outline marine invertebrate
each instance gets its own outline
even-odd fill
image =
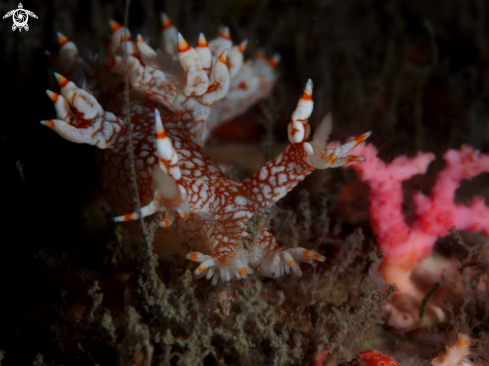
[[[100,178],[110,204],[119,216],[114,219],[121,222],[139,219],[139,213],[135,212],[131,182],[131,161],[126,151],[128,143],[126,118],[120,78],[126,65],[131,94],[130,112],[136,171],[143,217],[160,211],[164,216],[156,233],[155,247],[161,252],[186,254],[186,258],[201,263],[194,272],[198,276],[204,276],[215,284],[220,280],[241,279],[252,273],[251,267],[259,267],[266,275],[278,277],[293,270],[297,275],[302,275],[298,262],[324,261],[324,257],[315,251],[301,248],[282,249],[267,229],[263,227],[252,247],[245,247],[242,240],[246,235],[246,224],[253,214],[261,215],[315,169],[341,166],[353,161],[363,161],[361,157],[346,154],[371,134],[366,133],[347,143],[332,149],[325,149],[332,124],[331,115],[327,116],[317,129],[311,142],[307,142],[310,132],[308,120],[313,108],[311,79],[307,83],[288,128],[289,145],[284,152],[261,168],[254,176],[241,182],[234,181],[221,172],[202,149],[211,128],[241,112],[257,100],[267,95],[275,78],[273,69],[278,59],[256,59],[254,65],[242,62],[245,43],[232,47],[228,28],[222,28],[217,39],[208,44],[202,33],[195,48],[190,47],[181,35],[177,35],[176,56],[152,49],[139,35],[136,42],[130,40],[129,31],[112,21],[112,42],[108,49],[110,57],[104,62],[111,75],[79,58],[75,44],[59,34],[60,56],[66,72],[82,69],[90,84],[115,78],[115,82],[99,85],[99,95],[81,88],[61,75],[56,74],[62,95],[47,91],[54,103],[58,119],[41,122],[68,140],[97,146]],[[166,51],[174,52],[176,30],[167,17],[162,15]],[[127,63],[120,53],[120,49],[128,50]],[[99,101],[112,111],[106,111]]]
[[[357,147],[353,152],[366,157],[367,163],[350,165],[356,172],[361,180],[370,186],[369,201],[369,216],[378,244],[383,250],[385,258],[380,270],[388,283],[395,283],[399,290],[391,303],[394,307],[390,322],[396,328],[413,328],[418,322],[419,303],[426,294],[413,283],[411,276],[413,269],[425,258],[430,255],[437,239],[448,235],[448,231],[453,225],[459,230],[477,231],[489,236],[489,207],[485,205],[483,197],[475,196],[470,207],[454,203],[455,192],[463,179],[470,179],[484,172],[489,172],[489,155],[482,154],[470,146],[464,145],[458,150],[448,150],[443,157],[447,165],[438,173],[430,197],[419,192],[413,196],[415,207],[415,218],[409,227],[406,222],[402,210],[403,195],[402,182],[417,174],[425,174],[429,163],[435,159],[433,154],[420,152],[411,159],[401,155],[388,164],[377,157],[377,150],[372,144]],[[409,306],[413,311],[408,312],[397,308],[396,303],[403,308],[414,299],[415,305]],[[430,267],[435,268],[439,278],[444,267],[433,262]],[[438,320],[443,320],[443,312],[432,308]],[[411,299],[405,298],[407,294]]]
[[[480,357],[484,358],[484,354],[478,346],[479,342],[473,339],[467,334],[463,332],[458,332],[455,339],[456,340],[448,341],[449,344],[445,346],[444,350],[437,356],[432,359],[431,364],[433,366],[474,366],[483,364]]]
[[[356,357],[361,360],[362,360],[365,365],[370,366],[400,366],[399,362],[385,355],[378,351],[374,350],[365,350],[358,353]]]
[[[378,351],[374,350],[365,350],[357,353],[355,359],[342,365],[358,366],[359,364],[358,360],[361,360],[365,365],[370,366],[400,366],[399,362],[385,355]],[[324,349],[319,352],[315,359],[315,366],[322,366],[326,360],[328,355],[333,352],[329,349]]]

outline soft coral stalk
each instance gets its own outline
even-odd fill
[[[402,212],[403,193],[402,182],[417,174],[425,174],[428,166],[435,158],[433,154],[420,152],[411,159],[401,155],[388,164],[377,157],[377,150],[372,144],[357,146],[353,153],[366,157],[366,162],[359,164],[353,163],[348,166],[355,170],[361,180],[369,185],[369,218],[379,246],[383,249],[385,260],[380,269],[387,282],[396,284],[401,293],[406,293],[420,301],[424,296],[412,281],[410,277],[413,268],[432,252],[432,249],[438,238],[446,236],[450,227],[455,226],[459,230],[477,231],[489,236],[489,208],[484,203],[484,198],[475,196],[470,206],[458,205],[454,202],[455,192],[463,179],[470,179],[484,172],[489,172],[489,155],[485,155],[465,144],[458,150],[449,150],[443,157],[447,165],[438,173],[430,197],[418,192],[413,198],[415,206],[415,218],[409,227]],[[413,323],[413,319],[406,319],[404,313],[404,322],[393,320],[396,325],[403,327]]]

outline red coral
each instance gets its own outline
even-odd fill
[[[400,366],[400,364],[395,360],[389,357],[384,355],[380,352],[375,350],[364,350],[366,351],[361,351],[357,354],[357,358],[361,360],[368,366]]]
[[[356,356],[356,358],[361,360],[366,366],[401,366],[396,360],[384,355],[380,352],[375,350],[365,350],[359,352]],[[315,362],[315,366],[322,366],[326,360],[328,355],[333,352],[329,349],[325,349],[320,351],[316,357]],[[358,361],[354,360],[353,362],[349,362],[348,364],[358,365]]]
[[[415,218],[411,225],[407,225],[402,209],[403,195],[402,182],[417,174],[425,174],[429,163],[434,160],[434,154],[420,152],[412,158],[400,156],[388,164],[377,157],[377,149],[372,145],[360,145],[351,152],[366,157],[366,162],[362,164],[353,163],[347,166],[354,169],[361,180],[370,185],[369,202],[369,218],[379,246],[383,249],[385,260],[380,269],[387,282],[396,284],[401,293],[408,294],[419,304],[424,295],[411,280],[412,269],[431,253],[433,247],[438,239],[447,235],[450,228],[454,226],[459,230],[466,230],[480,232],[489,236],[489,208],[484,203],[484,198],[475,196],[470,206],[454,204],[455,192],[463,179],[470,179],[484,172],[489,172],[489,155],[480,154],[478,150],[466,145],[457,150],[449,150],[443,157],[446,163],[445,168],[438,173],[430,197],[418,192],[413,198],[415,205]],[[402,328],[409,328],[417,324],[418,307],[414,306],[408,318],[405,311],[401,311],[398,317],[393,318],[391,325]],[[440,268],[439,276],[444,268]]]

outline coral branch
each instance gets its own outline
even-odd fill
[[[356,171],[360,179],[368,184],[370,188],[369,199],[370,203],[369,215],[373,229],[379,244],[383,249],[387,261],[411,268],[430,253],[437,239],[446,236],[451,226],[455,226],[460,230],[479,231],[489,236],[489,207],[485,206],[483,197],[475,197],[470,207],[454,204],[455,191],[460,185],[461,180],[473,178],[483,172],[489,172],[489,157],[464,144],[459,151],[450,149],[443,157],[447,166],[437,174],[436,181],[430,197],[418,192],[414,197],[416,217],[410,228],[407,226],[402,210],[402,182],[417,174],[425,174],[430,162],[434,160],[434,154],[419,152],[414,158],[399,157],[387,164],[378,158],[376,147],[369,145],[356,147],[352,152],[364,156],[367,161],[361,164],[353,163],[348,166]]]
[[[469,146],[463,145],[460,150],[449,150],[443,157],[447,165],[438,173],[430,197],[419,192],[414,196],[415,210],[415,218],[409,228],[402,212],[402,182],[417,174],[425,174],[429,163],[435,159],[433,154],[419,152],[415,157],[409,158],[402,156],[387,164],[377,157],[377,149],[371,145],[360,145],[351,152],[365,156],[366,162],[361,164],[353,163],[348,166],[356,171],[360,179],[370,186],[369,201],[369,218],[379,246],[384,250],[385,259],[380,269],[387,282],[396,284],[400,292],[414,299],[414,308],[419,305],[425,295],[413,282],[411,278],[412,269],[431,253],[437,240],[449,234],[449,229],[454,225],[457,229],[479,232],[489,236],[489,207],[484,204],[484,198],[475,196],[470,207],[454,204],[455,192],[463,179],[470,179],[484,172],[489,172],[489,155],[485,155]],[[404,327],[410,327],[416,324],[417,319],[406,320],[405,314],[400,310],[391,322]],[[406,298],[397,294],[393,301],[406,304]],[[439,309],[431,309],[438,319],[444,318]],[[437,274],[441,277],[442,266]]]

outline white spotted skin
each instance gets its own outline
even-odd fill
[[[195,270],[195,275],[212,279],[213,285],[222,280],[244,279],[253,272],[250,266],[258,267],[265,275],[279,277],[293,270],[298,275],[302,275],[297,262],[324,261],[324,256],[301,248],[282,249],[267,229],[263,228],[251,248],[244,248],[243,239],[246,235],[246,225],[253,214],[261,215],[273,204],[284,196],[326,159],[329,165],[335,164],[339,150],[343,155],[363,140],[358,138],[343,149],[329,150],[313,155],[304,146],[310,130],[307,120],[312,110],[312,82],[308,81],[289,128],[290,144],[284,152],[261,168],[254,176],[241,182],[235,181],[225,175],[203,150],[203,145],[211,129],[245,110],[249,106],[268,94],[275,78],[273,70],[277,58],[271,63],[262,58],[257,59],[254,65],[232,56],[235,67],[231,78],[226,59],[232,45],[228,28],[222,28],[218,39],[208,44],[212,57],[212,70],[208,69],[209,57],[205,38],[201,35],[198,53],[179,36],[178,55],[183,69],[188,71],[185,87],[178,89],[173,80],[174,75],[167,75],[143,63],[141,51],[146,56],[154,54],[138,36],[139,48],[128,40],[128,77],[131,91],[130,114],[136,178],[143,216],[161,212],[163,217],[156,231],[154,245],[163,254],[179,253],[201,264]],[[97,98],[62,77],[57,78],[61,86],[68,86],[62,93],[82,96],[77,113],[71,112],[68,100],[59,100],[55,93],[48,92],[66,129],[92,131],[95,125],[110,132],[106,141],[98,141],[89,136],[79,141],[98,146],[96,158],[101,184],[107,199],[117,215],[114,221],[121,222],[135,220],[140,216],[135,210],[131,160],[128,153],[128,140],[125,102],[122,91],[123,79],[122,57],[116,56],[107,60],[106,65],[115,78],[111,84],[103,71],[94,69],[95,77],[90,83],[104,83]],[[136,223],[130,223],[130,232],[135,239],[140,232]],[[70,54],[59,51],[64,58],[79,57],[71,45]],[[42,122],[61,134],[51,120]],[[112,44],[108,50],[116,50],[119,44]]]
[[[156,247],[163,253],[183,253],[191,249],[225,259],[229,254],[236,255],[246,231],[246,224],[253,214],[261,214],[275,202],[282,197],[313,170],[300,157],[302,151],[298,146],[292,145],[280,156],[270,162],[251,178],[241,182],[234,181],[223,173],[205,152],[201,146],[194,142],[186,130],[179,128],[180,124],[170,112],[160,109],[161,117],[167,134],[176,150],[182,175],[181,183],[185,190],[189,202],[191,214],[186,221],[178,217],[170,227],[158,229]],[[145,155],[144,166],[135,165],[138,178],[138,187],[142,206],[149,204],[153,198],[153,191],[151,187],[151,171],[157,167],[158,156],[155,145],[153,103],[149,102],[134,102],[139,108],[132,108],[131,119],[133,123],[133,143],[135,156]],[[124,150],[125,138],[118,149],[97,150],[98,159],[103,162],[100,166],[100,177],[109,202],[119,215],[134,211],[129,167],[131,162]],[[148,157],[153,157],[153,164],[147,164]],[[290,166],[289,161],[303,161]],[[194,230],[186,230],[190,224]],[[280,249],[277,245],[270,248]]]

